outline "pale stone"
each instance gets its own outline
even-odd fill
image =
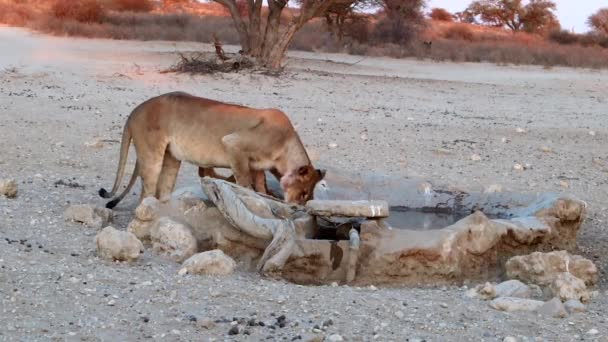
[[[159,216],[159,210],[160,202],[154,197],[145,197],[139,205],[135,210],[135,217],[142,221],[149,221],[156,220]]]
[[[8,198],[14,198],[16,197],[18,192],[18,188],[17,184],[14,180],[10,179],[6,179],[4,180],[0,180],[0,196],[3,195],[7,197]]]
[[[557,276],[550,286],[551,291],[554,296],[559,297],[563,301],[571,300],[572,299],[579,300],[583,303],[589,302],[590,298],[590,294],[582,280],[567,272],[564,272],[557,275]]]
[[[502,311],[510,312],[517,311],[532,311],[536,310],[542,306],[544,302],[536,300],[520,298],[510,297],[500,297],[496,298],[489,303],[489,306],[497,310]]]
[[[576,313],[585,312],[587,307],[578,300],[574,299],[570,299],[565,302],[564,305],[567,311],[572,314],[572,313]]]
[[[337,334],[333,334],[329,336],[328,340],[331,342],[339,342],[344,341],[343,337],[341,335]]]
[[[503,339],[503,342],[518,342],[518,341],[515,337],[509,336],[508,336]]]
[[[137,237],[131,233],[117,230],[111,226],[107,226],[95,237],[95,242],[99,256],[102,258],[109,260],[130,261],[137,260],[144,249],[143,245]]]
[[[190,228],[183,224],[175,221],[168,217],[163,217],[158,220],[157,226],[152,228],[151,235],[152,246],[153,250],[160,254],[168,257],[177,262],[181,262],[186,259],[195,254],[197,250],[197,242]]]
[[[209,275],[219,275],[223,276],[232,274],[236,266],[235,261],[220,250],[213,250],[196,254],[187,259],[183,264],[183,268],[179,272],[183,274],[183,270],[188,273],[192,274]]]
[[[505,265],[508,278],[520,280],[527,283],[532,283],[544,286],[551,284],[558,274],[565,272],[569,272],[578,278],[582,279],[587,285],[594,285],[597,281],[597,269],[593,262],[578,255],[571,255],[565,251],[556,251],[548,253],[536,252],[531,254],[522,256],[516,256],[509,259]]]
[[[490,185],[484,189],[484,192],[487,193],[499,193],[504,191],[503,186],[500,184],[492,184]]]
[[[310,211],[312,215],[323,216],[336,216],[359,217],[365,217],[372,218],[389,216],[389,209],[388,202],[380,200],[375,200],[367,201],[363,200],[359,201],[337,200],[311,200],[306,203],[306,206]]]
[[[526,298],[530,298],[532,292],[530,287],[520,281],[516,280],[509,280],[499,284],[494,287],[495,289],[496,297],[511,297]]]
[[[488,282],[487,282],[483,285],[481,285],[477,287],[477,291],[478,297],[484,300],[489,300],[493,299],[497,296],[496,293],[495,285]]]
[[[559,298],[555,297],[542,305],[537,311],[541,315],[550,317],[559,318],[565,318],[568,314],[566,309]]]
[[[110,223],[112,216],[112,211],[106,208],[94,207],[90,205],[84,204],[77,205],[73,205],[69,207],[65,210],[64,215],[65,220],[69,221],[73,221],[81,223],[89,227],[98,229],[102,228],[106,226]]]
[[[127,227],[127,231],[132,233],[139,239],[143,241],[150,240],[152,227],[153,228],[157,222],[153,221],[142,221],[138,219],[133,219]]]

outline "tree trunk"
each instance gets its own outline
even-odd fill
[[[254,57],[259,57],[261,53],[262,48],[261,25],[261,18],[262,0],[249,0],[249,33],[250,51],[250,55]]]
[[[281,37],[269,50],[267,56],[264,57],[264,62],[266,66],[272,70],[280,70],[282,60],[285,55],[288,48],[295,34],[300,27],[300,25],[296,23],[292,23],[287,29],[285,33]]]
[[[214,0],[221,4],[228,9],[234,22],[235,28],[238,34],[242,49],[244,53],[249,54],[251,50],[250,39],[248,30],[247,26],[241,17],[237,6],[235,0]]]

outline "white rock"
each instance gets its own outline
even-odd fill
[[[544,145],[542,146],[538,149],[542,152],[548,153],[552,152],[552,149],[549,147]]]
[[[550,286],[551,291],[553,295],[559,298],[563,301],[571,300],[572,299],[579,300],[583,303],[589,302],[590,298],[590,294],[586,287],[584,281],[576,277],[568,272],[564,272],[559,274]]]
[[[515,337],[509,336],[508,336],[503,339],[503,342],[518,342],[518,341]]]
[[[556,318],[565,318],[568,314],[566,309],[559,298],[555,297],[542,305],[537,311],[540,314],[544,316]]]
[[[112,212],[110,209],[98,207],[94,207],[86,204],[71,205],[65,210],[64,215],[65,220],[78,222],[92,228],[100,229],[108,225],[112,218]]]
[[[526,133],[526,130],[524,128],[518,127],[516,129],[517,134],[518,133]]]
[[[518,280],[509,280],[499,284],[495,286],[496,297],[511,297],[526,298],[530,298],[532,293],[530,287]]]
[[[480,155],[476,154],[472,154],[470,157],[471,160],[474,161],[481,161],[481,159],[482,159]]]
[[[400,319],[404,318],[404,313],[401,311],[396,311],[395,314],[396,317]]]
[[[572,314],[572,313],[576,313],[585,312],[587,307],[578,300],[572,299],[571,300],[567,300],[564,304],[565,307],[568,312]]]
[[[171,259],[177,262],[181,262],[195,254],[197,250],[197,242],[189,227],[181,223],[175,221],[168,217],[163,217],[158,220],[157,225],[151,229],[151,237],[152,247],[154,251]]]
[[[515,165],[514,163],[513,169],[519,171],[520,171],[524,170],[524,166],[522,164],[516,163]]]
[[[220,250],[213,250],[196,254],[187,259],[183,264],[183,268],[178,272],[182,273],[184,271],[191,274],[210,275],[221,275],[223,276],[232,274],[236,266],[235,261]]]
[[[591,130],[588,132],[590,136],[595,136],[596,134],[596,132],[592,130]]]
[[[500,184],[492,184],[490,185],[484,189],[484,192],[487,193],[499,193],[504,191],[503,188],[504,187]]]
[[[388,202],[380,200],[373,200],[369,201],[361,200],[356,201],[342,200],[311,200],[306,203],[307,208],[311,213],[312,215],[327,216],[335,216],[366,217],[370,218],[381,217],[389,217],[389,209]]]
[[[335,143],[329,143],[328,146],[329,148],[333,149],[337,147],[338,145]]]
[[[16,197],[18,192],[18,188],[17,184],[14,180],[10,179],[3,179],[5,180],[0,180],[0,196],[4,195],[8,198],[14,198]]]
[[[337,342],[344,341],[343,337],[341,335],[337,334],[333,334],[329,336],[328,340],[331,342]]]
[[[591,335],[595,335],[599,334],[599,331],[597,329],[593,328],[589,330],[589,332],[588,330],[586,334]]]
[[[544,302],[536,300],[520,298],[508,297],[499,297],[501,298],[496,298],[489,303],[489,306],[497,310],[502,311],[510,312],[517,311],[532,311],[536,310],[542,306]]]
[[[144,249],[143,244],[131,233],[117,230],[109,225],[103,229],[95,238],[95,242],[98,254],[100,257],[108,260],[131,261],[137,260]]]

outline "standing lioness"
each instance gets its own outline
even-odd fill
[[[174,92],[151,98],[135,108],[128,118],[123,131],[118,169],[114,185],[110,194],[103,187],[98,193],[105,198],[113,197],[119,188],[123,177],[126,160],[131,140],[135,147],[137,158],[132,178],[124,192],[105,206],[109,208],[115,207],[130,189],[139,175],[142,179],[143,189],[140,200],[151,195],[162,201],[168,199],[173,189],[181,162],[186,161],[204,168],[231,168],[238,184],[247,187],[251,187],[255,177],[263,176],[263,170],[273,169],[281,175],[280,182],[287,202],[302,204],[312,198],[314,186],[324,177],[324,172],[313,167],[305,149],[287,116],[277,109],[256,109],[224,103],[194,96],[181,92]]]

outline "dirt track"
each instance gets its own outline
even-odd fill
[[[277,78],[253,74],[233,74],[195,77],[157,73],[174,62],[174,50],[186,51],[211,47],[187,43],[135,42],[54,38],[0,26],[0,178],[15,178],[20,186],[17,200],[0,199],[0,340],[142,340],[150,337],[166,340],[287,340],[312,334],[313,327],[331,319],[324,335],[338,334],[351,341],[475,340],[500,341],[507,335],[524,340],[571,341],[577,339],[605,341],[608,335],[608,252],[608,72],[554,68],[550,70],[534,67],[500,67],[487,64],[459,64],[373,58],[362,59],[356,56],[291,53],[287,75]],[[147,252],[137,265],[109,264],[96,258],[93,241],[95,230],[64,222],[62,212],[69,203],[104,203],[95,193],[100,186],[111,187],[118,157],[118,141],[127,114],[139,103],[152,96],[175,90],[256,107],[277,107],[289,114],[318,165],[329,165],[355,172],[377,172],[397,176],[422,177],[468,189],[480,189],[496,183],[509,190],[570,192],[589,204],[589,216],[580,235],[580,253],[595,261],[602,274],[599,293],[586,312],[563,319],[539,318],[530,313],[505,314],[488,308],[487,303],[464,297],[464,288],[416,289],[377,289],[342,287],[305,287],[262,279],[257,275],[240,272],[228,278],[181,277],[176,274],[178,266]],[[251,335],[227,336],[231,323],[217,323],[210,331],[196,326],[200,321],[251,317],[254,312],[259,320],[272,324],[280,314],[288,317],[286,328],[251,327]],[[116,209],[117,227],[125,228],[138,197],[139,189]],[[197,182],[195,167],[182,167],[177,186]],[[529,167],[524,171],[513,170],[516,163]],[[102,139],[101,148],[89,146]],[[585,334],[593,327],[599,334]]]

